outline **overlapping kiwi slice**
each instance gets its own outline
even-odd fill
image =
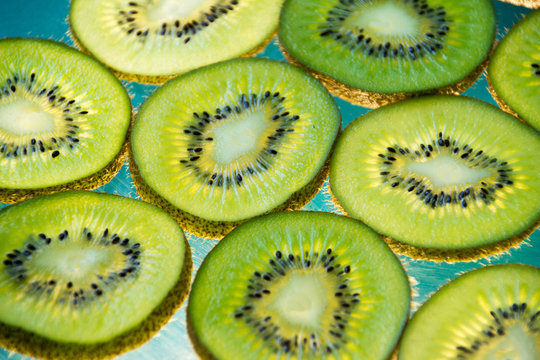
[[[143,104],[135,121],[131,139],[132,154],[130,168],[141,197],[166,209],[181,223],[182,227],[198,235],[220,238],[241,222],[258,215],[279,209],[297,209],[307,203],[323,183],[327,173],[326,163],[340,128],[340,113],[332,97],[320,83],[303,71],[286,63],[262,59],[237,59],[202,68],[170,81],[158,90]]]
[[[512,28],[496,48],[488,67],[488,72],[490,84],[490,91],[501,108],[506,111],[520,117],[538,130],[540,130],[540,30],[540,10],[536,10],[528,15]]]
[[[282,0],[130,0],[72,0],[69,19],[73,36],[82,49],[90,53],[123,78],[148,83],[161,83],[176,75],[210,64],[244,55],[248,56],[259,51],[271,38],[277,27]]]
[[[190,248],[176,222],[161,210],[147,203],[112,195],[87,192],[66,192],[29,200],[3,209],[0,213],[0,346],[46,359],[90,359],[108,358],[144,343],[171,317],[187,295],[191,273],[191,257]]]
[[[125,142],[131,116],[131,103],[126,91],[118,80],[106,69],[96,61],[70,47],[52,41],[32,39],[5,39],[0,41],[0,202],[13,202],[38,195],[69,189],[92,189],[109,181],[123,164],[127,152]]]
[[[421,307],[408,324],[402,338],[399,353],[399,360],[450,359],[486,359],[531,360],[540,359],[540,269],[531,266],[512,264],[486,267],[465,274],[447,284],[436,293]]]
[[[279,29],[279,39],[288,58],[295,63],[310,69],[334,94],[354,103],[372,108],[403,99],[419,93],[459,94],[470,86],[483,70],[495,36],[495,16],[492,1],[483,0],[286,0],[282,10]]]
[[[189,334],[199,355],[205,359],[384,359],[390,355],[398,340],[409,310],[410,290],[406,275],[399,261],[375,233],[356,220],[328,213],[289,212],[268,215],[250,221],[236,228],[209,253],[198,272],[190,295],[187,314]]]
[[[540,214],[540,163],[537,158],[540,151],[540,135],[532,128],[489,104],[465,97],[449,96],[429,96],[404,101],[377,109],[356,120],[345,129],[337,144],[331,163],[330,184],[333,194],[346,213],[360,219],[384,236],[395,251],[419,258],[450,261],[473,259],[502,251],[518,244],[538,226]]]

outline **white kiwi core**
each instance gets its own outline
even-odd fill
[[[417,36],[419,31],[420,25],[418,19],[411,14],[409,10],[390,1],[376,4],[370,4],[370,6],[362,7],[353,13],[346,22],[347,26],[362,28],[366,30],[370,33],[376,33],[381,35],[402,37],[413,36]]]
[[[218,126],[213,131],[213,137],[215,141],[215,147],[212,157],[219,165],[228,165],[241,157],[255,151],[258,147],[261,138],[269,126],[269,124],[266,119],[266,112],[262,109],[251,112],[232,121],[228,122],[224,122]]]
[[[164,22],[172,20],[188,18],[204,5],[208,0],[184,0],[180,1],[174,0],[162,0],[160,1],[156,1],[148,7],[147,17],[150,22]]]
[[[55,130],[55,116],[47,111],[40,105],[22,97],[19,97],[10,102],[0,105],[0,130],[3,130],[9,134],[15,136],[19,136],[37,134],[52,132]]]
[[[474,169],[469,167],[458,160],[448,155],[442,155],[424,162],[410,161],[405,164],[404,170],[428,178],[435,187],[441,187],[457,185],[473,184],[476,183],[482,179],[491,175],[490,171],[486,169]]]

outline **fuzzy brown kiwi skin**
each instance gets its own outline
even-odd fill
[[[197,236],[216,239],[221,239],[236,227],[249,219],[231,222],[223,221],[212,221],[201,218],[177,208],[162,197],[145,183],[135,163],[131,145],[129,148],[129,169],[137,191],[140,195],[141,199],[157,206],[169,213],[179,224],[181,228]],[[282,211],[292,211],[300,209],[308,203],[316,194],[323,185],[329,173],[329,165],[331,157],[336,141],[339,137],[341,130],[339,130],[331,150],[329,153],[325,162],[317,174],[306,186],[294,193],[282,204],[260,216],[270,213]],[[340,129],[341,127],[341,118],[340,120]]]
[[[380,93],[372,92],[355,88],[340,82],[329,76],[309,68],[298,61],[280,44],[279,46],[282,53],[286,60],[292,64],[308,72],[318,80],[334,95],[340,98],[357,105],[368,108],[373,109],[413,97],[418,96],[435,94],[444,95],[459,95],[469,88],[480,76],[486,69],[495,46],[495,39],[494,37],[491,49],[485,60],[480,64],[470,73],[462,79],[455,83],[440,88],[418,92],[410,93]]]
[[[40,196],[71,190],[90,190],[95,189],[111,181],[118,172],[125,162],[128,150],[127,136],[120,151],[112,161],[105,167],[99,171],[84,178],[67,183],[49,187],[34,189],[12,189],[0,188],[0,202],[9,203],[14,203]]]
[[[169,75],[153,75],[135,74],[123,73],[103,63],[102,64],[118,78],[122,80],[133,81],[140,83],[154,85],[161,85],[171,79],[182,74],[178,73]],[[251,50],[237,57],[244,58],[252,57],[262,52],[271,41],[277,33],[277,29],[257,46]],[[71,22],[68,17],[69,29],[68,34],[71,38],[78,49],[82,52],[94,58],[101,63],[101,61],[94,56],[87,48],[83,46],[72,27]]]
[[[540,0],[500,0],[500,1],[512,4],[517,6],[521,6],[529,8],[534,9],[540,8]]]
[[[425,260],[450,263],[472,261],[498,254],[505,252],[513,248],[519,248],[522,244],[536,229],[540,227],[540,217],[531,227],[522,232],[507,239],[493,243],[471,248],[461,249],[449,249],[427,248],[415,246],[398,241],[382,234],[379,235],[391,249],[395,253],[403,255],[419,260]],[[341,213],[345,216],[351,217],[340,204],[332,192],[330,183],[329,191],[334,204]]]
[[[149,340],[168,322],[185,300],[189,291],[192,272],[192,258],[190,244],[184,239],[185,247],[183,267],[179,279],[163,300],[152,312],[148,317],[135,327],[106,342],[91,344],[61,343],[57,342],[16,327],[0,323],[0,346],[10,350],[45,359],[71,360],[75,359],[82,360],[89,360],[108,359],[140,346]]]

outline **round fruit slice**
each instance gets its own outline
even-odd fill
[[[485,62],[495,37],[495,15],[492,1],[488,0],[413,0],[289,0],[284,3],[279,29],[279,38],[289,59],[312,70],[315,74],[334,94],[354,103],[373,108],[409,97],[413,94],[431,92],[449,94],[459,94],[472,84],[485,67]]]
[[[340,127],[339,111],[333,99],[321,84],[302,70],[285,63],[263,59],[242,59],[212,65],[189,73],[169,82],[155,92],[143,105],[135,121],[131,141],[133,160],[130,166],[138,190],[143,198],[160,205],[172,213],[185,229],[203,236],[221,237],[239,222],[275,209],[298,209],[308,202],[322,184],[327,174],[326,162]]]
[[[465,97],[449,96],[433,96],[408,100],[375,110],[356,120],[347,127],[337,144],[331,164],[330,185],[335,198],[348,214],[363,221],[380,233],[392,238],[388,240],[394,250],[414,257],[450,261],[473,259],[502,251],[521,242],[538,224],[540,216],[540,164],[538,157],[540,150],[540,136],[538,132],[509,115],[486,103]]]
[[[418,310],[405,329],[399,351],[399,360],[448,359],[500,359],[529,360],[540,359],[540,269],[530,266],[513,264],[487,267],[472,271],[450,282],[442,288]]]
[[[89,189],[97,187],[111,180],[124,162],[127,147],[125,143],[131,115],[131,103],[126,91],[118,80],[106,69],[95,60],[65,45],[47,40],[25,39],[6,39],[0,41],[0,202],[13,202],[39,195],[69,189]]]
[[[140,82],[161,83],[176,75],[210,64],[244,55],[249,56],[265,46],[277,28],[279,13],[283,0],[138,0],[134,1],[118,0],[72,0],[69,18],[72,32],[77,43],[123,78]]]
[[[34,199],[5,208],[0,214],[0,345],[9,349],[48,359],[78,359],[111,357],[146,342],[171,317],[187,295],[191,273],[191,254],[182,232],[174,220],[161,210],[143,202],[112,195],[87,192],[66,192]]]
[[[539,54],[540,44],[540,9],[531,13],[521,21],[505,36],[497,47],[490,62],[488,69],[491,91],[496,101],[502,109],[523,119],[540,131],[540,58]]]
[[[399,261],[375,233],[356,220],[327,213],[289,212],[269,215],[255,219],[236,228],[209,253],[198,272],[191,291],[187,313],[189,334],[198,353],[205,359],[321,359],[384,359],[389,357],[398,340],[409,311],[410,290],[406,275]]]

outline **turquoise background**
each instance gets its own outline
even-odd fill
[[[69,27],[67,21],[70,1],[62,0],[0,0],[0,38],[9,37],[31,37],[53,39],[74,46],[69,34]],[[520,248],[511,250],[506,253],[474,262],[450,264],[414,260],[405,256],[399,256],[409,275],[413,279],[412,283],[416,294],[413,300],[413,311],[443,284],[466,271],[490,264],[511,263],[523,263],[540,266],[540,231],[537,230]],[[146,344],[119,357],[124,360],[141,359],[197,359],[186,333],[184,304],[169,323],[152,339]],[[495,1],[498,20],[498,38],[527,13],[529,9],[518,7],[501,2]],[[116,177],[109,183],[96,191],[118,194],[134,198],[138,198],[126,163]],[[203,239],[186,233],[192,247],[194,262],[194,274],[205,256],[217,242],[211,239]],[[142,102],[155,90],[156,86],[144,85],[132,82],[123,82],[131,95],[134,109],[138,108]],[[353,105],[336,98],[341,111],[344,126],[370,109]],[[326,185],[305,208],[311,210],[334,211]],[[465,94],[495,104],[487,89],[486,77],[482,76]],[[259,56],[284,60],[274,40]],[[0,348],[0,359],[28,359],[30,358]],[[0,203],[0,208],[7,205]]]

